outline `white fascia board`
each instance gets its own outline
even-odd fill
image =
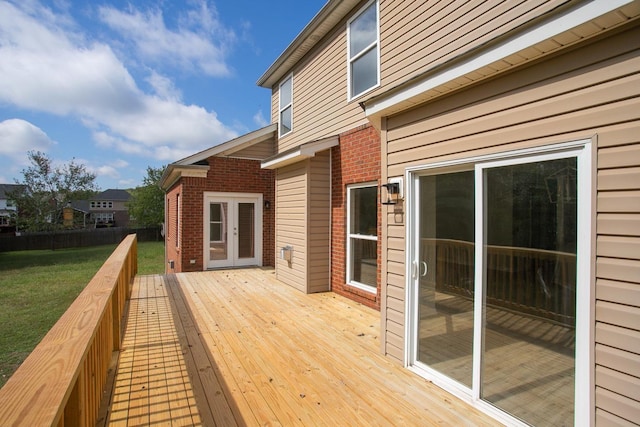
[[[170,188],[182,177],[187,177],[206,178],[210,167],[206,165],[190,165],[182,166],[174,164],[170,164],[165,171],[159,182],[160,188],[166,191]]]
[[[333,136],[331,137],[304,144],[291,151],[282,154],[262,162],[261,168],[266,169],[276,169],[303,160],[307,158],[314,157],[316,153],[323,151],[338,145],[339,143],[339,136]]]
[[[634,0],[595,0],[577,6],[559,15],[549,19],[488,49],[477,54],[465,61],[444,69],[428,78],[397,92],[385,97],[365,103],[366,116],[383,115],[385,110],[421,94],[479,69],[551,38],[632,2]]]
[[[231,140],[220,144],[175,162],[176,165],[189,165],[209,158],[209,157],[224,153],[231,153],[250,146],[257,142],[261,142],[271,135],[275,137],[275,133],[277,130],[277,124],[272,124],[265,127],[240,136]]]

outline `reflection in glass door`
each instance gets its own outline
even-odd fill
[[[472,385],[473,304],[474,284],[474,172],[470,171],[424,176],[419,178],[420,199],[419,264],[418,311],[419,321],[418,360],[468,387]]]
[[[206,268],[232,267],[261,264],[261,204],[258,198],[206,197],[205,202],[205,233],[208,237],[208,242],[205,242],[205,256],[207,260]]]
[[[577,163],[574,157],[540,162],[486,168],[482,171],[485,198],[483,210],[484,236],[483,248],[485,288],[482,310],[481,398],[510,414],[533,425],[569,425],[573,424],[575,352],[577,217]]]
[[[576,366],[576,347],[578,223],[578,158],[567,154],[537,156],[534,160],[518,159],[472,164],[464,168],[436,170],[414,175],[412,195],[415,201],[412,225],[415,229],[413,240],[413,338],[411,364],[427,376],[464,393],[517,419],[532,425],[573,425]]]

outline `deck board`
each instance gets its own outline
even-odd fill
[[[116,375],[108,425],[185,425],[248,426],[261,425],[308,426],[361,425],[365,426],[418,425],[499,425],[495,421],[458,399],[379,354],[379,313],[333,293],[306,295],[277,281],[271,269],[247,269],[137,277],[130,306],[129,319]]]

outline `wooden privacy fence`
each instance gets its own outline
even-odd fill
[[[0,392],[0,426],[95,426],[113,352],[120,349],[125,303],[130,296],[132,280],[137,272],[137,239],[134,233],[124,239],[69,308],[7,382]]]

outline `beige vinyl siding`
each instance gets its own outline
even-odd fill
[[[281,248],[288,245],[293,247],[293,256],[291,264],[277,256],[276,263],[276,273],[279,280],[305,293],[323,292],[330,290],[329,242],[330,234],[330,150],[326,150],[309,159],[278,169],[276,180],[276,248],[278,255]]]
[[[307,255],[306,251],[307,243],[306,226],[307,218],[306,214],[307,196],[307,170],[304,161],[284,168],[278,169],[276,179],[276,233],[275,237],[276,247],[276,273],[279,280],[301,291],[306,292]],[[291,264],[280,258],[280,249],[288,245],[293,247],[292,260]]]
[[[327,150],[308,160],[310,172],[308,216],[309,220],[307,225],[309,252],[308,267],[308,293],[330,291],[330,242],[330,186],[331,182],[330,163],[330,150]]]
[[[564,0],[518,2],[508,1],[472,2],[465,0],[450,1],[443,0],[430,2],[381,2],[381,38],[382,42],[381,77],[383,86],[390,87],[413,76],[418,73],[455,58],[503,34],[568,2]]]
[[[336,30],[325,38],[311,54],[301,61],[293,71],[294,78],[293,89],[293,132],[278,141],[278,153],[305,143],[331,136],[337,135],[367,122],[362,109],[357,102],[347,102],[347,69],[346,46],[346,19],[336,27]],[[278,91],[276,86],[272,92],[271,114],[273,122],[278,122]]]
[[[248,159],[263,160],[272,156],[275,154],[275,150],[274,143],[271,139],[267,141],[264,141],[233,153],[233,157],[238,158]]]
[[[640,250],[640,29],[637,23],[630,23],[625,30],[593,43],[587,48],[574,49],[564,54],[386,120],[386,176],[403,176],[406,167],[423,165],[433,162],[588,138],[592,138],[597,146],[596,196],[596,261],[595,344],[596,409],[598,421],[622,423],[640,421]],[[383,324],[386,336],[385,351],[392,357],[402,361],[404,341],[404,258],[404,222],[397,223],[393,212],[387,214],[386,250],[387,286]]]

